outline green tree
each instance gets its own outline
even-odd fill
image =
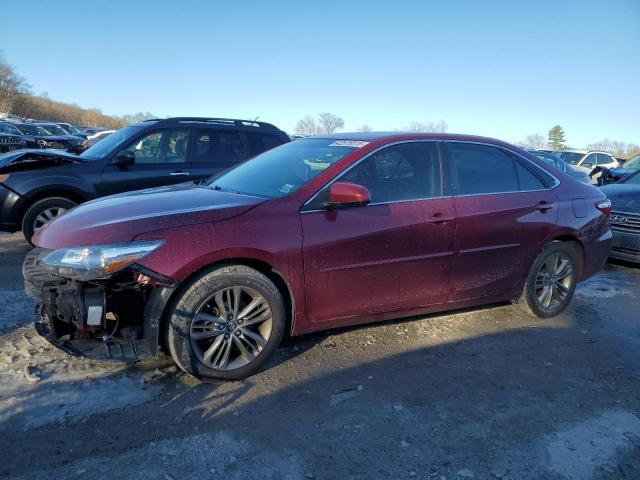
[[[548,145],[551,149],[555,150],[559,150],[565,147],[565,140],[566,142],[564,131],[560,125],[556,125],[552,127],[548,134]]]

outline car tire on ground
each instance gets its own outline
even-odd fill
[[[22,232],[28,242],[32,245],[31,239],[37,230],[48,221],[55,217],[76,206],[77,204],[71,200],[65,197],[48,197],[37,201],[26,210],[22,222]]]
[[[170,306],[166,326],[167,346],[176,364],[187,373],[202,380],[223,379],[241,379],[256,373],[276,349],[284,335],[286,320],[284,302],[278,289],[264,274],[244,265],[222,265],[205,272],[186,285]]]
[[[554,241],[547,245],[535,259],[528,274],[522,296],[518,303],[525,307],[527,311],[540,318],[548,318],[560,314],[568,305],[573,297],[580,270],[580,257],[575,245],[569,242]]]

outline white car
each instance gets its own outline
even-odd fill
[[[565,149],[554,153],[566,162],[588,174],[597,166],[604,167],[608,169],[612,169],[619,166],[619,162],[610,154],[605,152],[574,149]],[[595,177],[591,180],[595,183]]]
[[[92,146],[101,140],[112,134],[116,130],[103,130],[88,136],[87,139]]]

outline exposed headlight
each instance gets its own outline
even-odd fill
[[[163,240],[151,240],[117,244],[99,245],[84,247],[57,249],[45,256],[42,260],[42,267],[52,273],[64,277],[82,281],[104,279],[108,278],[116,272],[140,260],[163,244]]]

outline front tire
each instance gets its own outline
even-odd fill
[[[245,265],[228,265],[215,268],[194,279],[174,302],[169,313],[167,325],[167,344],[173,359],[182,370],[198,379],[241,379],[256,373],[273,353],[284,335],[286,320],[284,302],[278,288],[263,274]]]
[[[577,282],[579,271],[579,256],[573,244],[565,242],[555,241],[546,246],[534,261],[529,272],[525,285],[524,291],[520,303],[525,304],[530,312],[540,318],[548,318],[559,314],[566,309],[573,296]]]
[[[39,228],[41,228],[45,223],[62,214],[68,210],[76,206],[76,203],[65,197],[49,197],[37,201],[27,209],[23,218],[22,225],[22,231],[27,241],[33,246],[32,238]]]

